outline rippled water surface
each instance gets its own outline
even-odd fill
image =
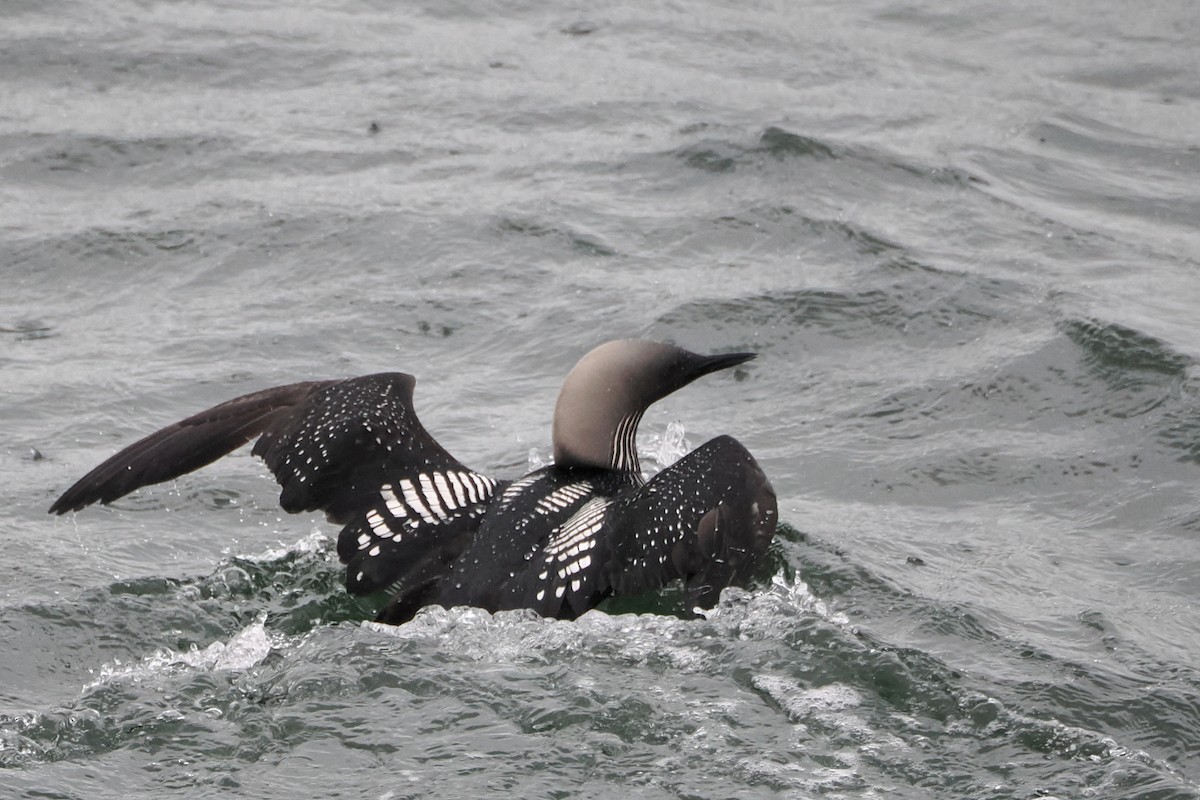
[[[1200,61],[1200,18],[1191,2],[637,4],[114,2],[51,1],[0,6],[0,637],[0,796],[49,798],[218,797],[1068,798],[1185,798],[1200,795],[1200,325]],[[317,516],[282,514],[265,468],[243,451],[196,474],[63,519],[45,514],[54,498],[96,462],[155,428],[237,394],[303,379],[402,369],[418,376],[417,407],[427,427],[466,464],[509,477],[549,454],[549,418],[561,377],[592,344],[622,335],[669,339],[696,350],[757,350],[752,366],[706,379],[651,409],[641,427],[647,456],[729,432],[756,453],[778,491],[783,528],[757,586],[731,592],[705,621],[649,613],[670,603],[648,597],[568,622],[467,610],[429,610],[399,629],[367,624],[374,606],[344,594],[330,527]]]

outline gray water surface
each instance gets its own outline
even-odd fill
[[[1200,326],[1200,59],[1200,17],[1192,3],[781,3],[595,4],[479,3],[292,3],[9,2],[0,8],[0,371],[0,796],[57,798],[210,797],[1068,798],[1190,798],[1200,795]],[[196,474],[63,519],[45,514],[57,494],[106,456],[158,427],[241,393],[300,380],[400,369],[415,374],[421,420],[464,463],[509,478],[547,456],[554,394],[572,363],[596,342],[631,335],[669,340],[699,351],[757,350],[756,363],[707,378],[650,410],[641,426],[648,461],[680,427],[690,447],[729,432],[754,451],[778,491],[782,521],[778,545],[754,588],[730,591],[707,621],[649,613],[670,603],[651,597],[567,622],[466,610],[429,610],[399,629],[365,624],[375,606],[344,594],[330,526],[317,515],[285,516],[265,467],[242,451]]]

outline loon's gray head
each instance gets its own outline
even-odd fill
[[[600,467],[640,472],[636,448],[637,425],[646,409],[655,402],[706,374],[740,364],[755,357],[754,353],[736,353],[705,356],[672,345],[642,340],[617,340],[600,345],[583,357],[566,377],[557,401],[553,424],[554,463],[567,467]]]

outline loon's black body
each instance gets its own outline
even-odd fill
[[[164,428],[111,457],[66,491],[49,510],[60,515],[190,472],[257,438],[253,453],[265,461],[281,485],[280,505],[288,512],[323,510],[331,521],[342,524],[337,553],[347,566],[347,590],[358,595],[388,590],[393,596],[377,619],[398,625],[426,605],[473,605],[493,611],[526,607],[546,616],[574,618],[610,595],[640,593],[683,579],[690,604],[711,608],[726,585],[747,580],[774,535],[777,512],[774,491],[748,451],[728,435],[713,439],[643,484],[636,452],[636,427],[647,406],[703,375],[745,362],[752,354],[701,356],[667,344],[620,340],[602,345],[580,360],[564,382],[556,407],[553,432],[555,464],[508,483],[469,469],[444,450],[420,424],[412,405],[413,377],[399,372],[295,384],[239,397]]]

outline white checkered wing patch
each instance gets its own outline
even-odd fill
[[[594,606],[596,597],[607,595],[608,584],[604,571],[608,551],[604,537],[607,515],[612,499],[603,497],[594,497],[586,502],[571,516],[553,531],[541,551],[534,557],[532,569],[537,569],[526,588],[525,605],[545,616],[576,616]],[[569,608],[572,613],[561,614],[563,607]]]

